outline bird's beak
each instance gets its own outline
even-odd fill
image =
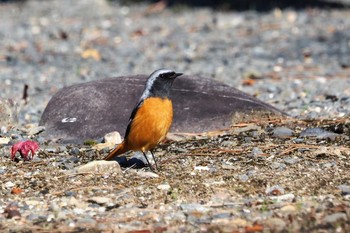
[[[174,77],[173,78],[179,77],[180,76],[184,74],[182,73],[175,73]]]

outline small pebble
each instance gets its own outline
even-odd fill
[[[187,212],[206,212],[210,210],[206,207],[200,204],[192,203],[194,204],[182,204],[180,205],[181,209]]]
[[[286,158],[284,160],[285,163],[290,165],[298,163],[300,160],[299,158],[295,157],[292,158],[290,157]]]
[[[1,137],[0,140],[0,145],[4,145],[9,143],[11,139],[6,137],[5,138]]]
[[[347,217],[346,213],[333,213],[335,214],[326,215],[328,216],[324,217],[323,221],[327,223],[334,223],[340,221],[347,221]]]
[[[245,182],[249,180],[249,176],[245,174],[242,174],[238,176],[238,179],[243,182]]]
[[[110,203],[112,203],[112,200],[111,199],[106,197],[97,196],[95,197],[91,197],[89,200],[89,201],[94,202],[100,205],[104,205]]]
[[[12,188],[16,185],[12,182],[10,181],[7,182],[3,185],[8,189]]]
[[[168,191],[171,187],[169,184],[165,183],[165,184],[158,185],[157,188],[160,190]]]
[[[276,127],[272,132],[272,137],[279,138],[289,138],[289,137],[293,136],[293,130],[290,129],[286,127]]]
[[[292,202],[294,200],[295,196],[294,194],[289,193],[287,194],[286,194],[278,196],[272,196],[269,198],[278,202]]]
[[[287,167],[286,164],[277,162],[273,162],[271,165],[271,168],[281,170],[283,170]]]
[[[103,141],[105,143],[109,143],[107,142],[114,144],[114,145],[119,144],[122,142],[121,137],[119,132],[115,131],[113,132],[108,133],[104,136]]]
[[[78,155],[80,152],[79,148],[75,147],[74,147],[70,149],[69,154],[74,155]]]
[[[350,186],[348,185],[339,185],[338,188],[341,192],[342,195],[350,195]]]
[[[289,214],[291,213],[295,213],[297,210],[297,208],[295,206],[291,205],[285,205],[287,206],[283,206],[280,210],[281,210],[281,212]]]

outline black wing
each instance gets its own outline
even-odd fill
[[[129,119],[129,121],[124,137],[125,140],[127,138],[130,132],[132,122],[138,110],[142,104],[143,104],[144,100],[141,100],[134,108]]]

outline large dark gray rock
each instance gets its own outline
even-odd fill
[[[119,131],[123,136],[132,110],[140,97],[147,79],[147,75],[138,75],[134,76],[126,76],[78,84],[64,88],[55,94],[49,102],[39,123],[47,128],[43,136],[53,139],[61,138],[66,142],[81,142],[87,139],[96,139],[111,131]],[[238,90],[216,81],[198,76],[180,76],[174,83],[172,90],[172,96],[174,108],[174,120],[171,132],[203,132],[227,128],[233,123],[269,115],[283,116],[282,112],[268,104],[261,101]]]

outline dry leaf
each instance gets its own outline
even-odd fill
[[[81,54],[81,57],[85,59],[93,58],[94,60],[99,61],[101,60],[101,56],[98,50],[94,49],[88,49],[84,50]]]
[[[16,194],[17,195],[22,193],[24,191],[20,188],[15,187],[11,190],[11,194]]]
[[[247,226],[245,229],[246,233],[261,232],[263,231],[263,226],[259,224],[258,224],[251,226]]]

